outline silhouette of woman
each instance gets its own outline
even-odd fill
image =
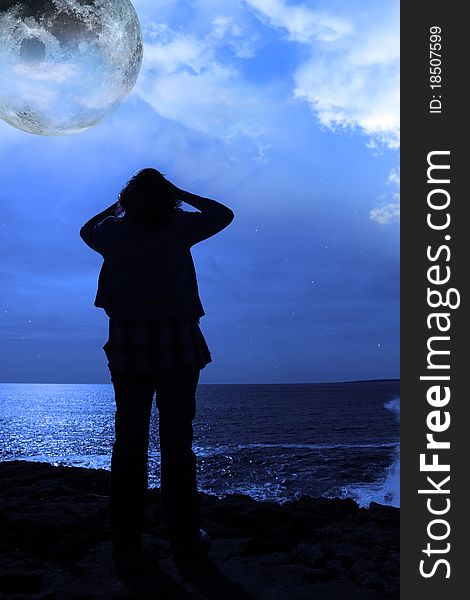
[[[119,201],[89,220],[79,231],[85,243],[103,256],[104,260],[99,276],[95,306],[103,308],[109,317],[109,338],[104,346],[115,394],[115,440],[112,453],[110,491],[110,525],[115,554],[126,555],[138,552],[144,523],[150,413],[155,392],[158,406],[161,459],[161,489],[162,507],[172,552],[175,557],[191,557],[207,550],[209,537],[200,527],[196,477],[196,458],[192,450],[193,431],[192,424],[196,409],[195,394],[201,369],[212,359],[199,325],[199,318],[205,314],[199,296],[195,270],[190,250],[191,246],[216,234],[231,223],[234,213],[221,203],[178,189],[157,170],[149,168],[134,174],[120,193]],[[183,200],[200,212],[183,211],[180,207]]]

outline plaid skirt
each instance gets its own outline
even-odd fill
[[[208,346],[199,326],[199,319],[195,317],[180,317],[164,319],[140,319],[124,320],[109,318],[109,339],[103,347],[111,373],[151,375],[155,375],[184,370],[202,369],[212,360]]]

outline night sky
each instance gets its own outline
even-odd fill
[[[106,313],[93,307],[101,258],[81,242],[78,231],[86,220],[112,203],[132,172],[150,166],[157,168],[178,186],[225,203],[235,211],[235,220],[226,230],[192,249],[205,313],[200,323],[214,360],[202,373],[200,383],[312,382],[399,377],[399,5],[397,0],[321,0],[315,3],[280,0],[161,0],[135,0],[145,40],[143,69],[134,90],[116,111],[91,130],[67,137],[43,137],[21,132],[0,121],[0,382],[108,383],[109,376],[102,346],[108,337]]]

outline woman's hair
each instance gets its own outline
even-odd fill
[[[151,168],[146,168],[134,174],[121,191],[119,195],[119,201],[122,209],[129,215],[152,229],[156,228],[173,212],[179,210],[181,200],[178,200],[175,193],[176,189],[158,170]]]

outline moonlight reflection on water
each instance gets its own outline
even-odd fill
[[[398,381],[337,384],[315,384],[199,385],[197,391],[197,411],[194,423],[194,450],[197,457],[200,490],[222,496],[228,493],[246,493],[255,499],[282,502],[294,499],[300,494],[352,497],[366,507],[371,501],[399,505],[399,464]],[[0,384],[0,460],[36,460],[65,465],[109,469],[114,435],[114,393],[111,385],[61,384]],[[154,403],[150,424],[149,483],[151,487],[160,485],[160,459],[157,410]]]
[[[130,0],[33,0],[27,3],[14,0],[0,0],[0,79],[2,83],[0,91],[0,118],[17,128],[30,133],[45,135],[65,135],[80,132],[93,126],[117,106],[132,89],[139,75],[143,53],[142,36],[138,17]]]

